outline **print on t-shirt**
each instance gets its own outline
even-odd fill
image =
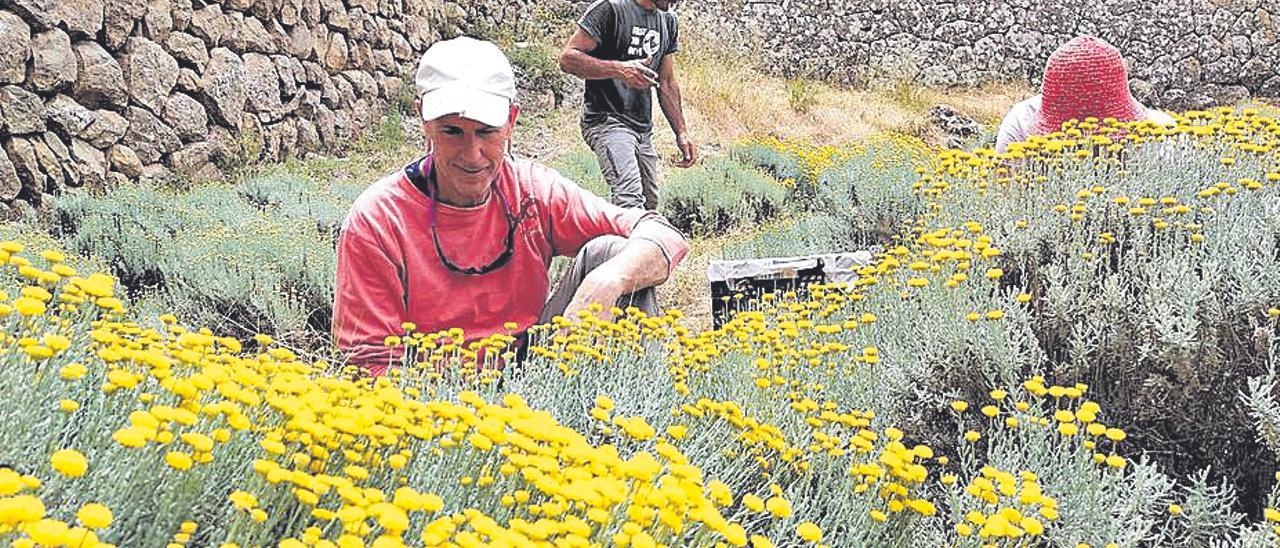
[[[661,35],[658,30],[640,26],[633,26],[631,29],[631,38],[630,45],[627,52],[628,56],[636,58],[649,58],[658,53],[661,43]]]

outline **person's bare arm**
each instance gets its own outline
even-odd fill
[[[579,27],[566,44],[558,59],[560,70],[586,80],[618,79],[630,87],[638,89],[646,89],[657,85],[658,75],[638,60],[624,62],[598,59],[588,54],[599,46],[599,42],[583,29]]]
[[[622,251],[586,275],[564,313],[564,317],[576,320],[579,311],[587,309],[592,303],[600,304],[605,312],[623,296],[638,290],[662,284],[672,276],[673,260],[679,259],[687,245],[676,230],[659,218],[642,220],[638,225]],[[677,242],[676,257],[669,257],[664,249],[656,240]],[[641,236],[637,234],[646,234],[651,237]]]
[[[681,162],[675,163],[677,167],[685,168],[692,166],[696,162],[697,154],[696,147],[688,135],[682,108],[681,92],[675,72],[673,55],[665,55],[662,60],[659,72],[658,98],[660,107],[673,131],[682,156]]]
[[[655,243],[649,240],[633,238],[629,240],[625,248],[615,256],[586,275],[563,315],[568,319],[577,320],[579,311],[586,310],[593,303],[601,305],[605,311],[609,310],[622,296],[664,282],[668,275],[668,261],[661,248]]]

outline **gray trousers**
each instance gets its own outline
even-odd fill
[[[623,208],[642,208],[653,211],[658,205],[657,174],[658,157],[651,141],[651,132],[638,132],[627,125],[607,117],[603,122],[582,124],[582,131],[585,142],[596,154],[606,182],[611,190],[613,203]]]
[[[582,247],[567,272],[551,293],[541,313],[540,323],[549,323],[552,317],[563,314],[587,274],[621,252],[627,246],[627,239],[620,236],[609,235],[594,238]],[[647,287],[622,296],[615,305],[623,309],[633,305],[652,317],[659,314],[655,288]],[[574,321],[578,318],[568,318]]]

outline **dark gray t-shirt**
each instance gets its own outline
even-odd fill
[[[650,58],[649,68],[657,72],[664,57],[678,51],[678,32],[675,14],[658,10],[647,11],[633,0],[595,0],[579,21],[579,26],[600,44],[588,54],[602,60],[625,61]],[[586,80],[583,121],[589,124],[598,123],[607,118],[613,118],[641,132],[652,130],[652,89],[639,90],[628,87],[620,80]]]

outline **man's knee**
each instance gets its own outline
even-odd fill
[[[603,235],[589,241],[580,249],[577,259],[583,266],[587,273],[619,254],[626,246],[628,242],[627,238],[616,235]]]

